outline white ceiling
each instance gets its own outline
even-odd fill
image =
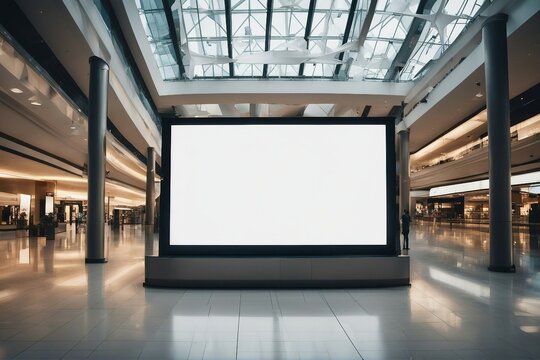
[[[57,181],[59,189],[66,187],[76,188],[86,193],[86,181],[83,177],[85,165],[87,161],[87,119],[60,93],[41,75],[7,42],[3,41],[1,45],[0,58],[0,112],[2,116],[0,123],[0,145],[11,150],[11,154],[1,150],[0,161],[0,181],[4,181],[11,176],[39,180]],[[109,133],[107,133],[107,178],[110,184],[122,184],[137,200],[143,194],[146,182],[146,167]],[[126,191],[116,185],[110,185],[109,190],[113,196],[121,195]],[[48,166],[43,164],[50,164],[55,166]]]

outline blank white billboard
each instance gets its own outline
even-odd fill
[[[171,125],[170,177],[170,245],[387,245],[387,205],[386,146],[385,125],[258,125]]]

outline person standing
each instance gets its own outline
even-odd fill
[[[411,220],[408,209],[404,209],[403,215],[401,217],[402,229],[402,233],[404,237],[404,242],[403,249],[408,251],[409,247],[409,236],[408,238],[410,227],[410,222]]]

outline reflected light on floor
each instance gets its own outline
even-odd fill
[[[516,306],[516,311],[526,312],[527,313],[536,316],[540,316],[540,299],[533,298],[527,297],[523,297],[516,301],[515,308]]]
[[[24,248],[26,249],[20,249],[19,254],[19,264],[30,264],[30,253],[29,248]]]
[[[2,302],[8,300],[12,297],[17,294],[17,291],[11,290],[0,290],[0,302]]]
[[[84,274],[83,275],[79,275],[70,279],[69,280],[56,282],[57,287],[58,286],[65,287],[69,287],[86,286],[87,284],[87,276],[88,275]]]
[[[145,266],[143,262],[137,262],[139,263],[132,264],[128,266],[123,267],[107,279],[105,280],[104,285],[108,286],[122,280],[124,278],[128,275],[132,273],[137,269],[141,269]],[[88,277],[86,273],[72,278],[65,281],[57,282],[56,286],[67,287],[88,286]]]
[[[109,277],[105,282],[105,286],[108,286],[116,282],[121,280],[128,275],[137,269],[140,268],[142,269],[144,266],[144,262],[139,262],[129,266],[125,266],[120,269],[119,271],[115,272],[113,276]]]
[[[539,333],[540,331],[540,326],[520,326],[520,330],[526,333]]]
[[[473,282],[473,281],[464,279],[441,270],[436,269],[432,267],[429,267],[429,274],[432,279],[442,282],[449,286],[456,288],[468,294],[481,298],[490,298],[490,288],[486,286]]]
[[[54,254],[56,260],[76,260],[81,259],[82,256],[80,252],[78,251],[64,251],[60,252],[56,252],[55,255]]]

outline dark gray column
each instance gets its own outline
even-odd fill
[[[515,272],[515,267],[513,263],[512,241],[511,206],[511,190],[510,123],[508,77],[507,40],[506,28],[507,14],[498,14],[488,18],[484,23],[483,30],[483,36],[485,59],[485,71],[489,145],[489,176],[490,186],[489,190],[490,244],[490,259],[489,270],[503,272]]]
[[[399,129],[396,139],[397,157],[397,169],[399,192],[396,200],[397,202],[398,211],[396,215],[396,232],[395,236],[396,240],[396,250],[397,254],[401,254],[401,223],[400,219],[404,209],[409,209],[410,184],[409,175],[410,177],[409,162],[409,129]]]
[[[106,215],[107,213],[106,218],[106,223],[109,224],[110,220],[109,222],[110,216],[110,206],[111,196],[108,196],[107,199],[107,208]]]
[[[155,151],[153,147],[148,147],[147,152],[147,168],[146,191],[146,210],[145,208],[146,215],[146,219],[145,221],[146,225],[153,225],[154,223],[155,192]]]
[[[98,57],[93,56],[89,58],[90,66],[89,116],[88,121],[88,206],[86,263],[101,263],[106,262],[105,255],[104,230],[104,208],[105,186],[105,141],[107,110],[108,73],[109,69],[107,63]]]
[[[399,216],[401,217],[405,209],[410,210],[409,198],[410,196],[410,185],[409,144],[409,129],[398,132],[399,140],[399,192],[400,196],[399,207]]]

